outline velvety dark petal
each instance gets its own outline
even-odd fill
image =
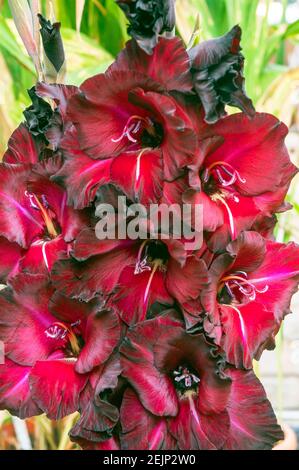
[[[220,344],[220,340],[222,335],[222,331],[220,327],[220,314],[218,306],[218,286],[221,279],[233,264],[233,259],[230,255],[226,254],[219,255],[213,262],[209,268],[209,277],[210,281],[206,289],[201,291],[200,298],[203,309],[207,316],[204,322],[204,328],[209,337],[213,338],[217,344]]]
[[[155,81],[163,85],[168,91],[175,90],[182,92],[187,92],[192,90],[192,81],[190,71],[189,59],[185,48],[181,40],[177,37],[169,39],[161,37],[157,45],[154,49],[151,55],[146,54],[138,45],[134,40],[127,42],[125,49],[122,50],[115,61],[110,68],[110,70],[133,70],[141,73],[151,78]]]
[[[61,144],[64,156],[64,163],[60,171],[56,173],[55,178],[59,179],[63,179],[66,187],[68,198],[68,202],[76,208],[81,209],[91,204],[95,198],[98,189],[101,185],[110,182],[110,173],[111,159],[101,160],[96,161],[80,150],[79,142],[77,136],[77,132],[74,127],[70,131],[66,133]]]
[[[128,32],[137,41],[140,48],[148,54],[152,54],[154,49],[158,42],[159,35],[165,31],[172,31],[175,26],[175,13],[174,0],[154,0],[149,3],[142,0],[117,0],[117,3],[124,12],[129,21]]]
[[[47,99],[53,99],[59,110],[59,113],[65,122],[68,100],[79,90],[76,86],[60,84],[51,84],[43,82],[38,82],[36,86],[36,92],[39,97]]]
[[[83,436],[81,430],[78,430],[78,425],[76,424],[71,430],[69,434],[72,441],[76,442],[83,450],[97,451],[101,450],[105,451],[112,450],[112,451],[121,450],[117,439],[115,437],[107,438],[106,432],[102,437],[103,441],[99,442],[94,442],[87,437]],[[98,438],[98,433],[97,436]]]
[[[241,28],[237,25],[225,35],[221,37],[207,41],[202,42],[189,51],[193,76],[194,88],[201,100],[206,114],[205,119],[207,123],[213,123],[222,117],[226,115],[225,109],[225,105],[228,104],[239,108],[251,117],[255,115],[255,110],[251,100],[247,97],[245,92],[243,71],[244,65],[244,58],[240,52]]]
[[[206,41],[200,43],[189,51],[189,55],[191,59],[193,67],[198,69],[203,68],[209,66],[216,65],[229,53],[236,53],[240,49],[241,29],[239,26],[235,26],[231,31],[224,36]]]
[[[123,450],[168,450],[177,449],[176,442],[169,433],[167,429],[167,423],[165,418],[158,418],[147,411],[142,405],[137,395],[133,390],[128,388],[125,393],[124,396],[121,409],[121,421],[122,425],[121,444]]]
[[[18,244],[9,242],[6,238],[0,236],[0,281],[5,284],[7,279],[8,278],[18,272],[19,262],[22,256],[23,251]]]
[[[52,288],[48,287],[43,276],[31,276],[27,275],[20,275],[11,282],[14,289],[14,294],[10,288],[2,290],[0,294],[1,313],[0,324],[0,335],[1,339],[4,343],[7,356],[14,361],[22,365],[32,365],[38,360],[47,359],[51,353],[65,344],[65,340],[58,340],[51,338],[46,334],[46,330],[58,320],[49,313],[47,306],[52,292]]]
[[[79,355],[75,368],[78,373],[83,374],[90,371],[95,367],[100,365],[108,359],[119,342],[121,330],[118,316],[114,310],[103,310],[88,316],[84,337],[85,344]]]
[[[74,246],[73,254],[75,258],[79,261],[85,261],[93,256],[100,255],[111,252],[116,249],[120,249],[133,247],[137,243],[133,240],[105,239],[101,240],[97,238],[96,233],[96,229],[92,228],[84,228],[77,237]]]
[[[234,258],[234,261],[230,268],[231,272],[245,271],[247,273],[253,272],[259,268],[263,262],[265,257],[266,251],[266,245],[265,241],[259,233],[251,231],[252,232],[247,231],[242,233],[238,238],[238,239],[230,243],[227,248],[227,252]]]
[[[58,420],[68,415],[73,413],[79,409],[79,402],[80,394],[87,382],[88,376],[79,374],[75,372],[75,360],[50,360],[48,361],[40,361],[36,363],[31,372],[30,377],[30,387],[33,398],[41,409],[46,413],[50,420]]]
[[[178,400],[176,391],[172,382],[168,375],[157,369],[155,365],[155,355],[154,350],[157,343],[161,341],[161,337],[162,333],[166,334],[166,329],[171,338],[173,329],[182,325],[178,321],[171,319],[157,317],[154,321],[150,320],[138,325],[131,331],[129,336],[124,342],[120,350],[121,354],[121,364],[123,368],[123,375],[137,391],[141,402],[146,409],[157,416],[175,416],[178,411]],[[165,341],[160,346],[168,347]]]
[[[8,144],[8,148],[3,157],[2,161],[5,163],[16,164],[20,163],[24,164],[29,163],[34,164],[38,162],[38,154],[36,146],[34,141],[32,137],[25,124],[21,124],[13,133],[9,140]]]
[[[96,302],[87,303],[72,299],[63,295],[59,292],[55,291],[51,298],[49,302],[49,311],[57,318],[62,321],[71,324],[77,323],[80,331],[84,332],[85,330],[86,324],[88,317],[94,313],[98,308],[98,303]]]
[[[26,123],[30,132],[34,137],[36,142],[42,147],[40,148],[46,147],[49,142],[48,141],[45,135],[50,126],[53,115],[53,111],[49,103],[37,95],[35,86],[28,90],[28,94],[32,102],[32,104],[28,107],[27,107],[23,113],[26,120]]]
[[[86,448],[87,443],[81,441],[89,441],[95,444],[106,441],[112,432],[119,419],[119,412],[117,407],[112,402],[114,394],[117,395],[119,391],[117,390],[118,380],[121,370],[119,358],[119,354],[113,354],[106,363],[95,369],[89,377],[89,384],[84,390],[80,397],[80,410],[81,416],[79,420],[71,431],[71,437],[82,446]],[[112,438],[111,445],[115,444]],[[108,450],[110,444],[107,442]]]
[[[77,422],[75,428],[73,428],[71,432],[72,437],[80,437],[95,442],[99,442],[103,440],[103,434],[106,433],[111,435],[112,431],[119,419],[119,413],[117,407],[108,402],[103,400],[99,403],[95,403],[95,392],[89,384],[81,394],[80,401],[80,418]]]
[[[125,127],[130,117],[135,116],[144,117],[145,111],[129,102],[129,92],[137,87],[141,87],[146,91],[162,91],[161,86],[157,84],[150,79],[139,73],[130,71],[115,71],[104,74],[97,75],[85,81],[81,87],[83,94],[79,94],[72,97],[69,102],[68,113],[70,118],[77,128],[80,145],[81,149],[93,158],[107,158],[116,153],[120,152],[128,147],[128,139],[117,140],[123,133]]]
[[[189,300],[193,300],[199,297],[201,290],[205,289],[209,280],[207,268],[203,260],[193,257],[188,257],[184,267],[182,268],[176,261],[172,260],[168,263],[166,282],[166,286],[169,292],[179,303],[183,304]],[[192,279],[192,283],[190,283],[190,279]]]
[[[30,367],[23,367],[6,358],[5,360],[5,364],[0,364],[0,409],[8,410],[12,414],[17,416],[22,419],[41,414],[42,412],[34,401],[32,400],[29,385],[29,377],[31,369]]]
[[[230,417],[230,434],[228,439],[225,444],[224,449],[229,450],[271,450],[278,441],[284,438],[283,432],[278,424],[270,403],[267,399],[262,385],[252,371],[244,371],[231,368],[225,372],[232,378],[232,386],[228,410]]]
[[[136,260],[137,253],[132,254],[132,250],[126,249],[113,251],[110,253],[94,257],[84,263],[80,263],[74,260],[63,262],[59,262],[54,265],[52,272],[52,279],[56,288],[66,295],[88,301],[95,297],[96,294],[108,294],[114,291],[117,285],[122,270]]]

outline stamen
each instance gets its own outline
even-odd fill
[[[184,382],[184,386],[186,389],[190,388],[195,384],[199,384],[200,380],[196,375],[189,371],[187,367],[183,367],[181,365],[178,369],[173,372],[173,374],[175,377],[174,381],[178,383],[183,382]]]
[[[135,182],[136,186],[139,182],[140,177],[141,173],[141,158],[146,151],[151,149],[149,148],[145,148],[143,149],[142,149],[137,158],[136,167],[136,171]]]
[[[143,122],[148,123],[148,121],[146,118],[136,115],[132,115],[128,120],[125,126],[121,135],[117,138],[111,138],[111,141],[115,143],[121,142],[124,137],[128,137],[126,138],[133,143],[137,143],[137,139],[136,139],[130,134],[134,134],[136,135],[139,131]],[[136,121],[137,119],[137,122],[133,122]]]
[[[49,264],[46,252],[46,246],[48,242],[48,241],[41,240],[37,240],[31,245],[34,246],[42,246],[42,253],[44,262],[46,267],[49,272],[50,270]]]
[[[203,174],[203,183],[207,183],[208,180],[212,171],[214,170],[220,183],[223,187],[227,187],[233,185],[237,181],[244,184],[246,183],[246,179],[242,177],[238,171],[230,164],[226,162],[222,161],[217,161],[212,164],[207,168],[205,170]],[[228,179],[224,177],[222,171],[231,178]]]
[[[228,307],[229,307],[235,311],[237,313],[240,324],[241,331],[242,335],[242,342],[244,346],[245,349],[247,350],[248,347],[247,338],[246,326],[245,325],[244,320],[240,311],[236,306],[229,304],[223,304],[223,306]]]
[[[235,228],[234,219],[231,211],[230,208],[223,197],[220,194],[216,193],[216,200],[219,200],[225,207],[227,211],[229,219],[230,230],[232,239],[234,240],[236,237],[236,232]],[[215,197],[214,198],[215,200]]]
[[[49,265],[46,253],[46,246],[47,242],[44,242],[42,245],[42,252],[44,261],[46,266],[48,270],[49,272],[50,270]]]
[[[222,186],[227,187],[235,183],[237,178],[235,173],[232,175],[230,180],[225,180],[222,175],[220,171],[220,169],[216,169],[216,173],[220,182]]]
[[[148,265],[147,264],[147,257],[141,260],[141,257],[145,246],[148,241],[149,240],[145,240],[141,245],[138,252],[136,266],[135,264],[135,268],[134,275],[139,274],[145,271],[150,271],[151,269],[152,268]]]
[[[143,304],[146,305],[148,301],[148,297],[151,285],[155,274],[157,270],[161,263],[159,262],[161,261],[155,261],[154,264],[152,268],[152,271],[150,277],[148,281],[144,295]]]
[[[262,294],[268,291],[269,287],[268,285],[262,288],[258,288],[251,282],[246,278],[247,274],[243,272],[239,272],[241,275],[231,275],[224,277],[221,281],[220,287],[225,285],[228,291],[232,298],[234,297],[232,290],[233,287],[236,286],[242,294],[249,298],[250,301],[254,301],[256,298],[256,294]],[[233,286],[230,285],[233,284]]]
[[[30,194],[26,189],[25,194],[25,196],[29,198],[29,202],[32,208],[37,209],[35,210],[39,210],[39,207],[35,204],[34,200],[35,196],[32,194]]]
[[[45,335],[49,338],[57,340],[63,340],[67,338],[71,346],[72,351],[76,355],[78,355],[80,351],[80,347],[76,336],[71,329],[67,327],[67,326],[60,322],[55,323],[45,330]]]
[[[42,199],[43,203],[40,202],[38,198],[35,194],[32,194],[27,191],[25,191],[25,196],[29,198],[31,207],[36,208],[34,209],[40,210],[41,213],[47,228],[47,230],[49,234],[52,238],[56,238],[58,235],[51,218],[47,212],[47,210],[49,206],[47,201],[44,195],[43,194]]]

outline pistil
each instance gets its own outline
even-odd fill
[[[220,287],[225,285],[229,293],[233,295],[233,287],[237,287],[240,292],[247,297],[253,302],[256,298],[256,294],[262,294],[268,291],[269,287],[267,284],[264,288],[257,288],[253,283],[246,279],[247,275],[246,273],[242,273],[242,275],[237,275],[233,274],[222,278]]]

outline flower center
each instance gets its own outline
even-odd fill
[[[29,192],[30,191],[25,191],[25,196],[29,199],[29,203],[32,208],[36,210],[40,211],[46,227],[47,231],[47,235],[52,239],[58,237],[58,231],[53,220],[55,215],[52,213],[45,195],[41,195],[41,197],[39,197],[34,194]]]
[[[228,163],[223,161],[215,162],[205,169],[202,176],[203,182],[205,184],[209,182],[211,175],[215,181],[223,187],[228,187],[232,185],[237,182],[244,184],[246,183],[246,179],[242,177],[238,171],[234,167]]]
[[[139,274],[145,271],[152,271],[156,266],[156,270],[159,267],[162,271],[166,269],[167,262],[169,258],[169,254],[168,249],[166,244],[159,240],[145,240],[140,247],[135,268],[135,274]]]
[[[122,134],[116,138],[112,138],[111,140],[116,143],[123,141],[123,139],[126,139],[133,144],[138,144],[142,147],[148,147],[153,148],[157,147],[162,143],[163,137],[163,129],[162,125],[154,121],[148,117],[143,117],[136,115],[132,115],[128,120],[124,127]]]
[[[262,294],[268,291],[269,287],[268,285],[262,288],[258,288],[251,282],[247,278],[248,276],[246,272],[240,271],[224,277],[223,277],[220,282],[218,290],[218,299],[220,303],[225,304],[229,304],[232,302],[237,302],[241,303],[244,297],[250,301],[254,301],[257,294]]]
[[[80,343],[80,338],[77,337],[73,329],[81,323],[80,319],[78,321],[68,326],[60,322],[56,322],[46,329],[44,333],[45,333],[46,337],[51,339],[56,340],[60,347],[62,346],[65,347],[69,344],[71,352],[74,356],[78,356],[80,352],[81,348]]]
[[[134,273],[136,275],[143,273],[147,271],[150,273],[148,281],[144,292],[143,301],[143,316],[142,321],[146,318],[150,289],[156,272],[159,270],[163,272],[167,270],[167,262],[169,258],[169,254],[167,246],[159,240],[145,240],[141,245],[138,253],[137,260]]]
[[[184,365],[177,368],[173,373],[173,378],[175,386],[179,394],[183,396],[192,392],[197,392],[200,381],[196,374],[191,371],[189,367]]]

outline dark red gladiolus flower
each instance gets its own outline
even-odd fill
[[[73,241],[76,235],[82,228],[86,220],[86,215],[77,211],[66,205],[66,192],[59,186],[42,176],[35,174],[27,165],[18,165],[0,164],[1,181],[0,190],[0,235],[0,250],[7,250],[5,258],[1,259],[0,264],[6,265],[8,258],[12,266],[11,272],[7,272],[8,277],[22,271],[34,273],[39,272],[50,272],[53,264],[57,259],[67,258]],[[11,244],[7,244],[7,239]],[[19,254],[16,258],[17,251]]]
[[[186,333],[182,324],[173,312],[168,312],[158,318],[147,321],[131,329],[120,350],[122,359],[123,374],[135,391],[128,389],[125,394],[121,410],[122,432],[121,438],[122,448],[155,450],[166,449],[195,450],[207,450],[229,448],[265,449],[270,449],[283,435],[277,423],[271,407],[265,396],[264,390],[252,372],[238,371],[231,368],[226,375],[224,366],[211,345],[207,343],[203,335],[191,336]],[[256,421],[252,419],[253,411],[260,416]]]
[[[24,124],[21,124],[11,137],[8,148],[3,159],[5,163],[0,164],[1,183],[0,188],[0,212],[1,216],[0,229],[0,250],[3,255],[0,262],[1,272],[0,276],[3,282],[20,272],[39,273],[50,273],[53,263],[58,259],[67,258],[75,237],[82,229],[87,221],[86,214],[67,206],[67,195],[64,189],[50,180],[51,176],[57,172],[61,165],[61,157],[53,155],[47,159],[39,161],[38,149],[30,133]]]
[[[268,346],[268,341],[276,334],[285,315],[289,313],[291,297],[297,291],[299,280],[299,247],[293,243],[283,244],[264,239],[257,232],[245,232],[227,247],[227,253],[222,254],[215,258],[210,267],[209,272],[211,281],[207,289],[201,292],[201,301],[207,316],[204,325],[207,332],[224,350],[228,361],[238,367],[252,368],[252,358],[259,358],[263,349]]]
[[[183,201],[194,204],[199,204],[203,205],[204,229],[212,234],[208,238],[209,246],[216,251],[223,250],[228,242],[234,239],[244,230],[250,229],[260,218],[289,208],[282,205],[291,181],[298,169],[291,163],[284,141],[287,133],[287,128],[273,116],[265,114],[257,114],[251,121],[244,114],[235,114],[222,120],[214,126],[207,126],[202,132],[205,137],[201,144],[201,149],[205,156],[203,163],[190,166],[190,182],[194,189],[187,189],[183,196]]]
[[[72,255],[74,260],[58,262],[54,267],[51,276],[56,287],[66,295],[86,301],[90,300],[97,295],[111,296],[122,318],[128,325],[145,320],[150,305],[157,301],[165,305],[171,305],[175,300],[182,302],[197,298],[199,290],[205,286],[208,281],[207,269],[203,260],[195,256],[187,256],[183,242],[179,240],[153,240],[149,239],[141,240],[98,240],[93,229],[84,229],[76,239]],[[188,282],[191,276],[193,283]]]
[[[254,117],[255,111],[252,101],[246,95],[245,91],[243,70],[244,66],[244,58],[241,52],[240,44],[242,32],[240,26],[236,26],[225,35],[221,37],[200,43],[189,51],[195,91],[201,99],[205,112],[205,121],[210,124],[214,123],[218,120],[226,115],[225,106],[229,105],[237,107],[250,117]]]
[[[116,313],[111,310],[101,310],[96,303],[90,305],[69,300],[56,293],[43,276],[19,275],[12,283],[12,287],[1,291],[0,298],[1,311],[0,330],[0,339],[4,343],[6,359],[4,365],[0,365],[0,385],[3,390],[1,394],[1,408],[6,408],[23,417],[35,414],[35,410],[40,409],[52,419],[59,419],[78,410],[80,401],[80,394],[85,388],[94,369],[102,365],[109,358],[120,339],[120,325]],[[16,394],[18,390],[24,398],[21,402]]]
[[[110,70],[87,80],[80,88],[81,92],[70,99],[67,113],[77,129],[81,151],[97,161],[91,161],[81,172],[75,161],[73,164],[78,172],[77,178],[85,180],[85,172],[89,172],[93,177],[96,167],[100,175],[103,160],[111,159],[111,182],[120,187],[126,194],[145,203],[156,202],[163,179],[172,180],[179,176],[183,168],[190,164],[198,152],[198,142],[192,123],[183,107],[168,91],[174,89],[185,90],[189,83],[189,67],[186,52],[178,39],[171,40],[161,39],[155,54],[135,68],[134,72],[129,68],[132,61],[132,47],[130,43]],[[72,153],[68,156],[68,143],[64,152],[67,159],[74,157]],[[167,63],[163,62],[171,56],[171,51],[175,56]],[[146,74],[154,64],[155,68],[153,73]],[[68,162],[66,172],[70,171],[72,163]],[[156,187],[152,183],[152,174],[156,182]],[[167,79],[161,79],[162,70]],[[124,179],[124,167],[127,175]],[[81,153],[80,158],[84,158]]]

